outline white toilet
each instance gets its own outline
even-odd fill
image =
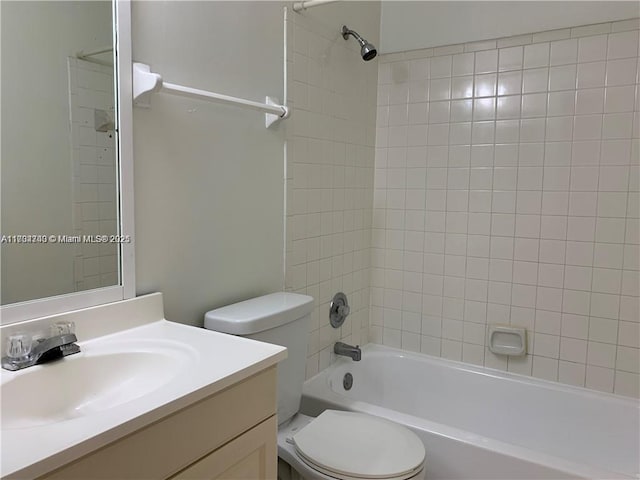
[[[278,365],[278,456],[290,466],[295,478],[311,479],[346,480],[382,479],[387,480],[424,479],[425,448],[419,438],[405,427],[383,419],[360,413],[327,410],[315,418],[298,413],[304,380],[307,348],[308,325],[313,301],[313,297],[291,293],[274,293],[207,312],[205,316],[205,328],[284,346],[288,349],[288,358]]]

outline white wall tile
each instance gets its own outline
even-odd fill
[[[498,50],[493,49],[477,52],[475,55],[475,72],[476,74],[496,72],[498,64]]]
[[[587,342],[583,340],[562,337],[560,344],[560,359],[567,361],[570,361],[578,363],[586,363],[587,346]]]
[[[616,368],[623,371],[628,372],[635,373],[639,373],[640,367],[640,350],[637,348],[633,348],[622,346],[618,346],[618,351],[616,361]]]
[[[522,46],[516,46],[508,48],[503,48],[499,50],[499,71],[504,72],[502,71],[518,70],[522,69],[524,56],[523,55],[524,50]]]
[[[541,213],[545,215],[564,215],[568,212],[569,198],[569,192],[557,191],[544,191],[542,198],[542,208]]]
[[[576,85],[576,64],[571,65],[552,66],[549,71],[549,91],[557,91],[575,89]]]
[[[591,36],[580,38],[578,41],[578,62],[589,62],[605,60],[606,59],[608,36],[606,35],[599,35],[595,36]]]
[[[452,57],[448,55],[431,58],[430,69],[432,79],[450,77],[452,69]]]
[[[618,244],[596,243],[594,249],[593,265],[597,267],[608,268],[622,268],[623,264],[623,246]]]
[[[575,112],[575,103],[576,95],[575,91],[561,91],[557,92],[551,92],[548,96],[548,105],[547,110],[548,116],[552,117],[573,115]],[[547,136],[546,140],[550,141],[571,140],[571,132],[569,132],[568,138],[551,138]],[[550,129],[552,134],[554,129],[554,128],[549,129],[549,121],[554,119],[548,119],[548,134]],[[571,123],[573,119],[569,116]]]
[[[588,342],[588,351],[587,362],[589,365],[593,365],[611,369],[615,368],[616,356],[616,346],[609,344],[593,342]]]
[[[603,118],[602,115],[582,115],[580,116],[576,116],[574,122],[574,127],[573,140],[593,140],[601,137],[602,133]]]
[[[630,86],[607,87],[605,91],[606,95],[604,110],[605,113],[621,113],[633,111],[635,94],[635,86],[628,85]]]
[[[586,316],[566,313],[562,314],[561,325],[561,336],[566,337],[586,340],[588,338],[589,328],[589,318]]]
[[[559,29],[555,30],[547,31],[544,32],[534,33],[531,40],[535,43],[540,42],[566,39],[570,38],[571,34],[571,29]]]
[[[612,344],[616,344],[618,333],[618,324],[615,320],[611,319],[592,317],[589,318],[589,327],[588,338],[593,341]]]
[[[549,64],[549,59],[550,43],[541,43],[524,46],[524,69],[548,66]]]
[[[640,375],[632,373],[617,370],[615,376],[615,384],[614,393],[627,396],[636,397],[640,396]]]
[[[452,75],[455,76],[468,75],[472,75],[474,70],[474,53],[464,53],[462,54],[453,55],[452,60]]]
[[[531,94],[526,94],[522,96],[522,118],[543,117],[546,115],[547,97],[546,93],[533,93]]]
[[[563,383],[578,386],[584,386],[585,382],[585,371],[586,369],[584,364],[575,363],[559,360],[559,367],[558,380]]]
[[[614,33],[609,35],[607,54],[607,59],[615,59],[633,57],[638,57],[638,30],[626,32]]]
[[[522,93],[531,93],[546,92],[548,88],[549,70],[546,66],[541,68],[527,69],[523,71],[522,78],[523,78]],[[603,79],[604,77],[604,66],[603,68]]]
[[[613,391],[614,374],[614,370],[596,366],[588,365],[586,369],[586,380],[585,385],[586,387],[607,392]]]
[[[611,86],[630,85],[636,82],[636,72],[637,58],[625,58],[627,59],[609,60],[606,64],[606,86]]]
[[[604,62],[593,62],[589,63],[579,63],[577,66],[577,79],[576,84],[577,88],[590,88],[601,87],[605,85],[605,73],[607,64]]]
[[[553,381],[557,381],[558,375],[558,360],[553,359],[544,357],[534,356],[532,370],[532,375],[535,377]]]
[[[577,61],[578,45],[577,39],[569,39],[551,42],[550,53],[550,65],[560,65],[574,63]]]
[[[575,113],[580,115],[585,114],[595,114],[602,113],[604,108],[604,89],[600,88],[596,88],[592,89],[579,90],[576,92]]]

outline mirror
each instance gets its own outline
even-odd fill
[[[122,169],[122,113],[118,109],[117,66],[115,51],[114,9],[119,14],[111,1],[0,2],[2,98],[0,231],[2,235],[1,252],[1,305],[8,305],[102,289],[117,286],[123,299],[121,259],[123,255],[123,242],[133,241],[124,231],[119,191]],[[124,56],[130,60],[129,44]],[[128,28],[128,1],[125,22]],[[8,310],[3,306],[3,318]]]

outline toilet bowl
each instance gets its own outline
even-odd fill
[[[288,358],[278,365],[278,457],[291,467],[292,479],[320,480],[420,480],[424,478],[425,450],[421,440],[407,428],[384,419],[361,413],[326,410],[316,418],[298,413],[304,380],[309,317],[313,307],[313,297],[291,293],[274,293],[206,312],[205,328],[284,346],[288,349]]]

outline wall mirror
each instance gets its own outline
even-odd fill
[[[0,2],[1,38],[1,184],[0,229],[2,324],[118,300],[134,296],[131,113],[130,5],[128,1],[89,0],[85,1]]]

